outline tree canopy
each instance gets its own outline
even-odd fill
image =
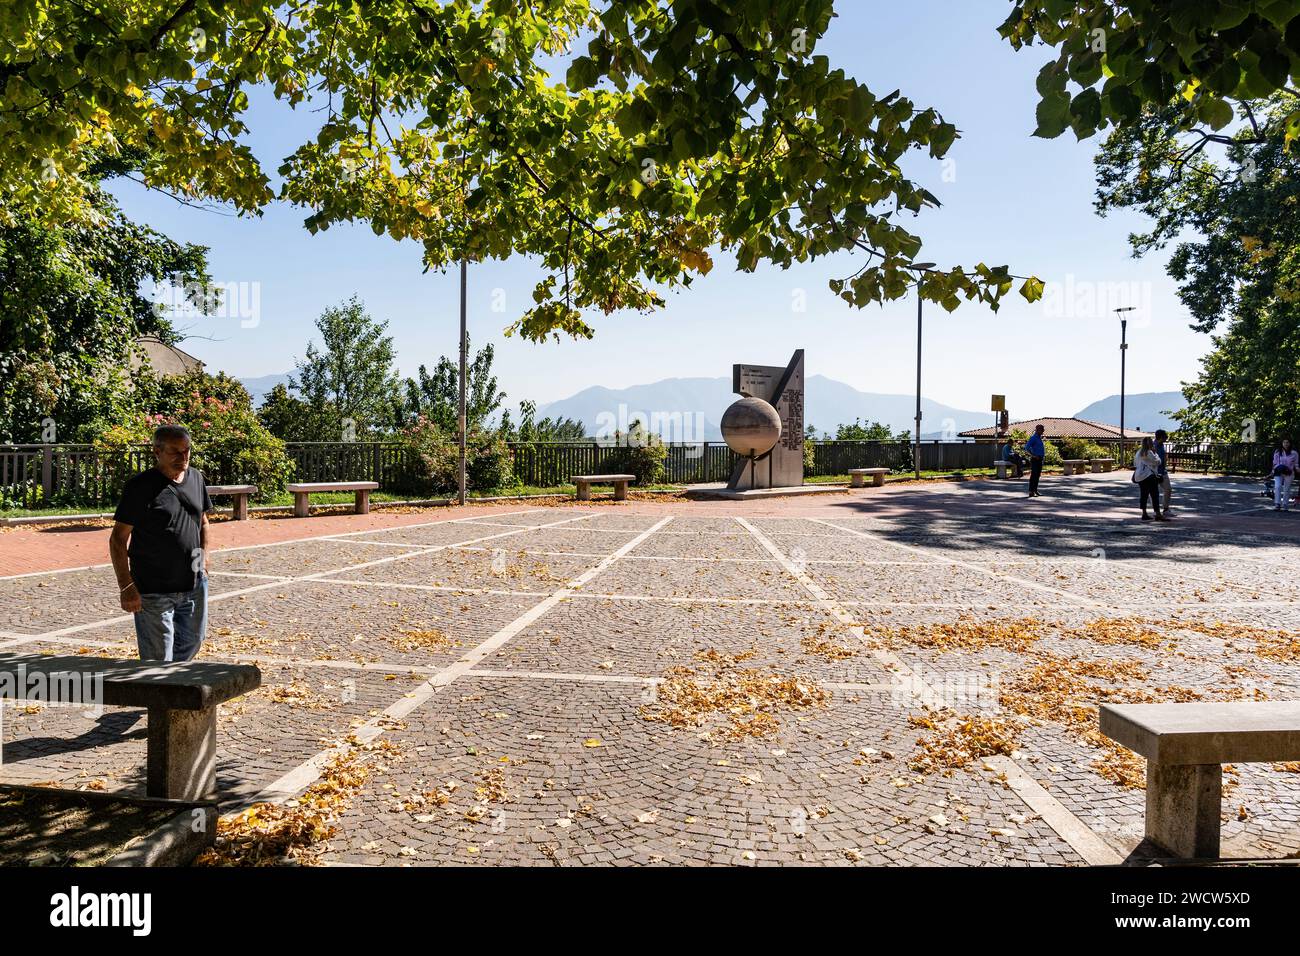
[[[16,215],[0,225],[0,442],[88,441],[107,425],[117,423],[138,403],[129,372],[136,336],[150,333],[172,343],[177,337],[168,319],[143,292],[148,283],[180,282],[193,306],[202,310],[216,303],[201,301],[195,292],[208,282],[205,247],[179,243],[124,216],[109,195],[96,186],[87,188],[86,198],[95,221],[52,225],[32,215]]]
[[[91,7],[74,0],[13,0],[0,10],[0,190],[4,204],[68,222],[88,213],[90,157],[130,149],[149,157],[139,178],[186,199],[217,199],[254,214],[277,197],[306,207],[312,231],[343,221],[364,220],[378,233],[422,242],[427,267],[520,254],[536,256],[545,270],[530,308],[512,326],[528,338],[593,334],[585,312],[656,308],[663,292],[710,270],[714,245],[732,253],[745,272],[765,261],[782,267],[843,251],[863,253],[862,269],[831,283],[834,291],[856,307],[907,295],[923,240],[902,223],[939,200],[901,172],[900,162],[911,149],[942,159],[959,133],[951,121],[895,91],[872,90],[835,67],[816,47],[834,15],[832,0],[680,0],[669,6],[650,0],[303,0],[290,6],[261,0],[106,0]],[[248,145],[248,93],[257,86],[287,107],[321,109],[319,128],[278,167],[278,189]],[[996,305],[1015,285],[1008,269],[980,264],[927,271],[921,295],[952,310],[967,298]],[[1020,290],[1032,302],[1042,283],[1029,278]],[[559,83],[546,70],[557,61],[566,72]]]
[[[1070,128],[1080,140],[1108,127],[1138,124],[1143,108],[1170,109],[1181,129],[1208,127],[1206,137],[1215,137],[1235,120],[1256,122],[1244,104],[1282,93],[1288,105],[1276,118],[1289,148],[1300,133],[1300,0],[1019,0],[999,31],[1017,50],[1040,42],[1060,52],[1040,70],[1036,84],[1040,97],[1036,135],[1054,139]],[[1253,135],[1262,142],[1268,135],[1256,128]]]
[[[1166,271],[1179,283],[1178,294],[1197,330],[1213,334],[1213,349],[1203,360],[1198,380],[1183,385],[1188,407],[1178,415],[1181,430],[1194,437],[1233,440],[1266,440],[1300,430],[1300,157],[1286,145],[1281,118],[1291,106],[1281,95],[1246,104],[1270,136],[1259,143],[1252,128],[1243,127],[1227,146],[1212,153],[1196,149],[1198,138],[1182,128],[1177,107],[1145,112],[1138,124],[1111,133],[1097,159],[1097,209],[1104,214],[1113,209],[1138,209],[1151,219],[1151,230],[1130,237],[1138,256],[1174,244]]]

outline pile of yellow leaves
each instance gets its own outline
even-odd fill
[[[961,614],[955,622],[899,626],[891,628],[872,627],[873,632],[890,648],[920,647],[941,651],[977,651],[993,647],[1000,647],[1019,652],[1025,652],[1046,633],[1044,625],[1035,618],[982,620],[967,614]]]
[[[412,629],[410,630],[399,630],[396,635],[389,636],[390,643],[399,651],[407,653],[419,650],[432,651],[439,651],[461,646],[461,642],[449,637],[441,631],[436,629]]]
[[[349,749],[338,755],[324,770],[319,780],[297,798],[284,804],[258,803],[231,817],[220,817],[215,845],[195,859],[195,865],[214,866],[314,865],[316,855],[324,848],[322,843],[335,833],[335,824],[367,781],[376,762],[394,759],[399,751],[392,743],[382,740],[363,745],[351,740]]]
[[[783,675],[770,668],[739,667],[740,663],[753,656],[753,651],[733,656],[711,650],[697,653],[696,658],[705,668],[674,667],[667,670],[657,692],[657,702],[639,709],[644,720],[664,722],[675,728],[700,727],[721,719],[725,724],[706,733],[706,738],[718,737],[733,740],[749,737],[766,738],[779,730],[779,713],[825,705],[831,696],[815,682],[805,677]]]
[[[932,731],[933,736],[918,738],[919,751],[909,760],[908,768],[921,773],[941,772],[946,776],[951,776],[953,770],[965,768],[975,759],[996,755],[1011,755],[1017,748],[1015,725],[1006,719],[979,715],[957,715],[949,711],[940,711],[909,718],[910,725]]]

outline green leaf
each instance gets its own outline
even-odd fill
[[[1031,304],[1041,299],[1044,292],[1044,283],[1035,277],[1030,277],[1024,281],[1019,291],[1026,301]]]

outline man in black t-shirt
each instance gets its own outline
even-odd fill
[[[156,429],[152,444],[157,466],[128,480],[115,514],[115,523],[110,539],[110,552],[120,591],[121,608],[133,612],[141,660],[188,661],[196,655],[204,637],[207,614],[207,513],[213,509],[202,474],[189,466],[191,443],[187,428],[167,424]]]

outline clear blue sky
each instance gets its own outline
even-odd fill
[[[1145,223],[1135,216],[1096,217],[1092,210],[1094,140],[1078,144],[1070,133],[1055,141],[1034,140],[1035,74],[1048,55],[1042,49],[1015,53],[995,33],[1009,5],[1003,0],[840,0],[838,17],[816,50],[882,95],[898,87],[919,106],[935,106],[962,131],[947,168],[918,154],[909,171],[944,203],[913,224],[926,241],[920,258],[944,264],[1008,263],[1014,272],[1075,285],[1055,309],[1013,298],[998,312],[967,304],[951,315],[927,304],[923,392],[951,406],[983,411],[992,392],[1006,393],[1012,418],[1068,414],[1119,389],[1118,321],[1093,305],[1081,283],[1136,284],[1137,306],[1129,327],[1129,393],[1175,389],[1195,374],[1209,337],[1192,332],[1159,256],[1132,260],[1125,236]],[[915,373],[915,300],[856,311],[829,293],[826,280],[855,270],[849,260],[823,260],[787,271],[767,267],[747,276],[719,255],[713,272],[654,314],[595,315],[595,340],[537,345],[503,337],[502,330],[524,309],[540,271],[524,258],[474,265],[470,275],[469,323],[474,344],[496,343],[498,377],[512,407],[521,399],[558,400],[592,384],[619,387],[673,377],[729,375],[733,361],[782,365],[795,347],[807,349],[807,369],[874,392],[912,393]],[[178,239],[207,245],[215,281],[260,283],[260,321],[249,329],[233,318],[187,320],[193,336],[184,346],[210,365],[242,377],[290,371],[312,334],[318,313],[356,293],[375,316],[389,321],[403,375],[457,348],[457,274],[422,274],[419,245],[375,236],[367,227],[336,227],[312,237],[302,226],[304,211],[281,205],[255,219],[214,215],[124,182],[114,188],[128,214]],[[250,112],[251,146],[271,173],[320,117],[309,112],[297,117],[263,97]],[[806,312],[795,312],[792,303],[798,289],[806,290]],[[504,290],[505,313],[492,311],[494,290]]]

